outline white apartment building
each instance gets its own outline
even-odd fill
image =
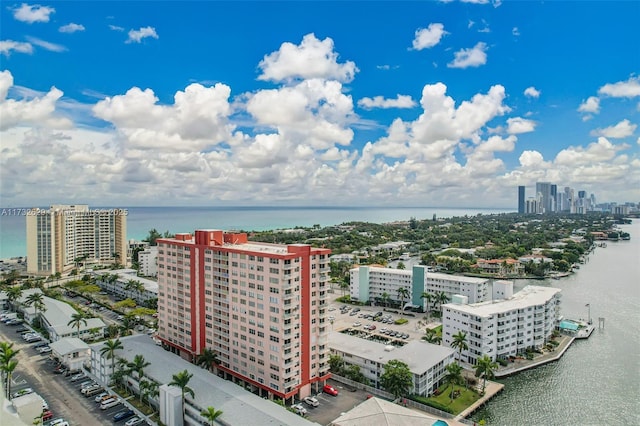
[[[227,233],[217,230],[196,230],[194,234],[178,234],[173,238],[158,239],[158,336],[165,348],[191,361],[206,348],[214,349],[220,360],[219,371],[258,393],[282,398],[303,397],[320,388],[330,376],[328,361],[328,323],[326,316],[328,294],[329,250],[316,248],[303,244],[284,245],[250,242],[245,233]]]
[[[137,271],[133,269],[120,269],[118,270],[110,270],[109,272],[99,271],[95,271],[92,273],[96,280],[96,284],[106,291],[123,299],[129,298],[136,301],[139,304],[143,304],[148,300],[158,298],[158,282],[137,276]]]
[[[560,309],[560,289],[540,286],[527,286],[518,293],[513,294],[513,281],[495,281],[494,286],[494,300],[480,303],[469,304],[464,296],[454,296],[454,302],[443,306],[443,326],[442,345],[450,347],[453,340],[452,336],[460,332],[466,333],[468,349],[462,352],[461,361],[474,365],[479,357],[486,354],[493,360],[523,353],[527,348],[539,348],[548,342],[555,328]]]
[[[350,298],[363,302],[368,301],[382,306],[385,302],[383,296],[385,292],[392,304],[399,307],[401,298],[398,293],[399,288],[406,288],[409,292],[409,297],[404,299],[405,304],[426,308],[426,301],[420,297],[425,292],[433,294],[444,292],[450,300],[454,294],[461,294],[467,296],[472,303],[488,300],[489,294],[489,279],[469,277],[430,272],[426,266],[416,265],[410,270],[385,268],[380,266],[360,266],[350,270]]]
[[[157,276],[157,264],[158,246],[151,246],[138,253],[138,260],[139,270],[142,275],[146,276],[153,277]]]
[[[380,388],[380,377],[384,372],[384,365],[392,360],[399,360],[406,363],[413,375],[413,388],[410,393],[426,396],[431,394],[438,388],[446,374],[446,366],[454,362],[455,358],[455,351],[449,348],[444,347],[417,340],[411,341],[402,347],[389,346],[339,332],[331,332],[329,340],[329,344],[332,354],[340,356],[343,360],[346,366],[353,365],[359,366],[361,372],[371,383],[373,387]]]
[[[53,205],[48,209],[32,209],[27,212],[26,220],[27,242],[27,270],[29,274],[41,275],[64,274],[76,267],[79,259],[83,262],[98,262],[127,264],[126,219],[126,210],[118,209],[89,209],[88,205]]]

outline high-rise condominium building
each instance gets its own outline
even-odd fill
[[[158,336],[167,349],[191,361],[208,348],[213,350],[219,358],[218,371],[260,395],[286,398],[307,396],[324,384],[329,377],[328,322],[325,317],[328,295],[329,249],[313,248],[305,244],[280,245],[248,241],[245,233],[227,233],[217,230],[196,230],[194,234],[177,234],[174,239],[158,239]]]
[[[552,196],[552,192],[551,190],[552,184],[548,182],[536,182],[536,194],[541,194],[542,198],[542,205],[543,213],[550,213],[554,211],[554,201]]]
[[[126,210],[118,209],[89,209],[88,205],[53,205],[48,209],[33,208],[27,212],[26,224],[27,254],[27,272],[31,274],[46,275],[70,272],[79,262],[105,262],[127,264]]]
[[[522,214],[526,212],[525,207],[526,203],[525,192],[525,186],[518,186],[518,213]]]

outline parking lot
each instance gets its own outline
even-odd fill
[[[57,374],[53,371],[60,365],[47,353],[39,353],[36,347],[44,341],[28,343],[22,336],[22,329],[33,331],[28,325],[22,324],[10,326],[0,322],[0,340],[14,343],[13,349],[20,351],[17,356],[19,363],[12,377],[11,394],[16,395],[28,392],[35,392],[43,398],[52,414],[52,419],[64,419],[71,425],[110,425],[114,424],[113,418],[116,413],[126,408],[122,403],[105,410],[101,410],[99,404],[95,402],[95,398],[98,394],[86,397],[80,392],[83,385],[88,385],[89,378],[78,379],[72,382],[73,375]],[[117,424],[124,425],[127,420],[122,420]]]
[[[327,383],[339,391],[338,396],[332,396],[322,392],[313,394],[318,400],[320,404],[315,408],[303,403],[303,405],[307,410],[306,418],[321,425],[328,425],[343,413],[350,410],[367,399],[368,395],[365,391],[359,390],[352,390],[341,383],[330,379]]]

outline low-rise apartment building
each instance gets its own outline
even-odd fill
[[[452,303],[443,305],[443,322],[442,345],[451,347],[453,336],[459,332],[466,333],[468,349],[461,352],[461,360],[475,366],[479,357],[487,355],[494,361],[498,358],[504,358],[525,352],[529,348],[535,349],[542,347],[551,338],[559,315],[561,300],[561,289],[538,286],[527,286],[518,293],[513,294],[513,283],[508,281],[495,281],[494,286],[494,300],[470,305],[464,296],[455,296]]]
[[[228,233],[218,230],[196,230],[194,234],[176,234],[175,238],[158,239],[158,337],[165,348],[189,360],[193,360],[207,348],[215,350],[220,361],[218,368],[226,377],[231,377],[256,393],[284,398],[303,397],[320,388],[330,376],[328,361],[328,322],[326,318],[330,250],[317,248],[303,244],[281,245],[248,241],[245,233]]]
[[[459,276],[433,272],[429,271],[428,266],[414,265],[411,270],[386,268],[381,266],[360,266],[350,270],[350,295],[351,299],[363,302],[371,302],[381,306],[391,301],[391,305],[399,306],[402,301],[413,306],[426,307],[426,301],[420,297],[424,292],[434,294],[444,292],[449,299],[455,294],[461,294],[467,296],[472,303],[484,301],[489,298],[489,279]],[[402,287],[409,291],[409,297],[403,299],[398,292]]]
[[[133,269],[121,269],[117,270],[112,270],[108,272],[98,271],[92,273],[96,279],[96,284],[106,291],[122,299],[130,298],[139,304],[143,304],[148,300],[158,298],[158,283],[153,280],[137,276],[137,271]]]
[[[413,388],[410,393],[425,396],[429,395],[438,388],[446,374],[446,366],[455,361],[455,350],[421,341],[411,341],[401,347],[387,345],[338,332],[332,332],[329,341],[331,353],[340,356],[343,360],[346,366],[353,365],[360,367],[360,371],[371,383],[373,387],[380,388],[380,377],[384,372],[384,367],[390,360],[399,360],[407,364],[413,376]]]

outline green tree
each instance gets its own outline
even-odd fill
[[[397,398],[410,393],[413,387],[413,376],[407,364],[399,360],[390,360],[384,367],[384,372],[380,377],[380,383],[385,390],[391,393]]]
[[[150,409],[153,409],[151,403],[151,398],[156,398],[159,394],[159,388],[158,384],[154,381],[150,380],[143,380],[140,385],[140,389],[144,399],[146,399]]]
[[[441,343],[442,337],[442,332],[440,327],[436,328],[427,329],[426,332],[424,339],[425,340],[430,343],[439,345]]]
[[[402,287],[397,290],[398,296],[400,298],[401,304],[400,308],[403,309],[404,309],[404,299],[410,297],[410,293],[408,289],[406,287]]]
[[[106,356],[107,359],[111,359],[112,363],[111,373],[112,377],[115,372],[116,351],[124,349],[122,342],[118,339],[114,340],[110,339],[105,341],[103,347],[99,350],[102,356]]]
[[[128,370],[132,372],[136,373],[137,380],[140,387],[139,392],[140,402],[142,405],[143,394],[141,384],[143,380],[144,374],[144,369],[152,364],[145,360],[143,355],[137,354],[134,357],[133,361],[129,362],[127,365]]]
[[[430,306],[434,299],[435,299],[435,295],[431,293],[425,292],[423,292],[420,297],[420,298],[425,300],[426,302],[427,314],[427,318],[431,317],[430,316],[431,306]]]
[[[5,341],[0,341],[0,374],[6,394],[6,398],[9,398],[11,394],[11,378],[18,364],[18,360],[15,359],[20,350],[13,350],[14,343],[10,343]]]
[[[482,394],[484,394],[487,379],[491,380],[495,377],[494,373],[499,367],[497,363],[493,361],[488,355],[484,355],[478,359],[475,368],[475,376],[484,378],[483,379]]]
[[[440,305],[440,314],[442,318],[443,310],[443,304],[444,304],[448,303],[450,299],[444,291],[443,291],[436,293],[436,300]]]
[[[334,372],[336,374],[340,375],[342,374],[342,370],[344,366],[344,361],[342,357],[338,355],[332,354],[329,357],[329,361],[328,361],[330,368],[330,370]]]
[[[40,317],[40,313],[45,312],[46,310],[46,306],[44,303],[44,295],[38,292],[36,293],[31,293],[26,299],[25,304],[28,306],[33,306],[35,310],[35,316],[38,320],[38,324],[41,325]]]
[[[459,364],[455,363],[450,363],[452,364],[447,365],[446,370],[447,372],[444,378],[445,383],[451,386],[450,399],[453,400],[453,396],[455,387],[455,385],[460,385],[463,383],[462,368]]]
[[[453,340],[451,343],[451,347],[458,350],[458,363],[462,362],[461,361],[461,354],[463,350],[468,350],[467,337],[467,333],[460,331],[452,336]]]
[[[183,371],[173,375],[172,380],[168,385],[173,386],[180,388],[181,392],[182,402],[182,413],[183,421],[184,423],[185,407],[185,395],[186,393],[190,394],[193,399],[195,396],[193,389],[188,386],[188,384],[193,375],[186,370]]]
[[[18,300],[22,297],[22,288],[18,286],[12,286],[14,287],[9,287],[6,291],[7,302],[9,303],[14,311],[16,310],[18,304]]]
[[[406,264],[405,266],[404,262],[400,261],[397,265],[397,269],[401,270],[405,270],[406,268]]]
[[[217,410],[213,407],[210,406],[201,412],[201,416],[202,416],[208,421],[210,426],[214,425],[215,420],[223,414],[223,410]]]
[[[87,319],[86,321],[87,316],[83,313],[81,312],[77,312],[73,314],[72,313],[71,320],[66,325],[71,326],[77,330],[77,337],[81,336],[80,335],[79,331],[82,324],[87,325]]]
[[[162,236],[155,228],[149,231],[147,238],[143,239],[143,241],[149,242],[150,247],[151,246],[156,246],[157,244],[156,240],[163,237]]]
[[[390,298],[389,294],[387,292],[383,292],[381,298],[384,305],[386,308],[388,305],[388,301],[389,303]]]
[[[201,354],[197,357],[196,364],[201,367],[205,368],[209,371],[211,371],[212,367],[216,368],[219,363],[219,359],[216,352],[210,348],[205,348]]]

